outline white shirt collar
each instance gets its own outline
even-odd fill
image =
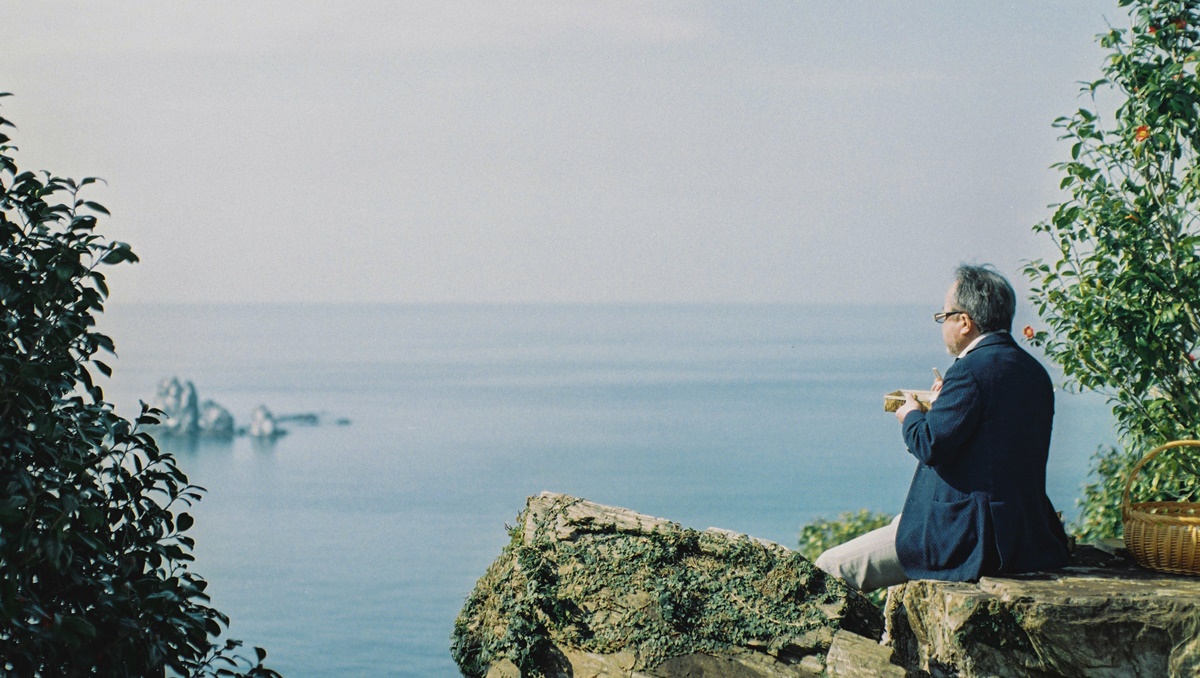
[[[958,358],[962,358],[975,348],[982,339],[993,334],[1004,333],[1007,331],[1003,330],[999,330],[999,331],[982,334],[974,339],[963,351],[958,354]]]

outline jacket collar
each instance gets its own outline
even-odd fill
[[[957,356],[961,358],[973,351],[986,346],[1001,344],[1012,344],[1014,341],[1010,332],[1002,330],[985,334],[979,337],[961,353]]]

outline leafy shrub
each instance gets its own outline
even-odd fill
[[[193,521],[186,510],[201,492],[139,426],[156,422],[156,411],[145,408],[134,424],[116,414],[92,379],[92,371],[112,373],[97,354],[114,351],[111,339],[92,329],[108,292],[100,266],[138,260],[127,244],[107,241],[95,232],[98,217],[108,211],[80,194],[94,179],[75,180],[18,170],[9,136],[0,133],[0,321],[5,329],[0,342],[0,674],[20,676],[162,676],[166,670],[180,675],[277,676],[261,664],[266,653],[256,647],[256,662],[232,654],[240,641],[214,642],[228,624],[227,617],[207,605],[206,582],[189,570],[193,540],[185,534]],[[0,117],[0,130],[13,125]]]
[[[1200,336],[1200,227],[1197,199],[1200,195],[1200,79],[1197,75],[1200,11],[1197,1],[1120,0],[1130,13],[1130,29],[1112,28],[1097,39],[1109,51],[1103,77],[1081,88],[1095,109],[1098,99],[1120,101],[1111,119],[1084,108],[1054,123],[1071,143],[1070,160],[1054,165],[1064,173],[1061,186],[1071,197],[1057,206],[1051,218],[1033,229],[1052,238],[1060,253],[1055,262],[1033,261],[1026,267],[1033,301],[1049,329],[1034,333],[1032,341],[1062,368],[1070,387],[1104,393],[1112,405],[1120,436],[1121,450],[1102,450],[1095,459],[1091,481],[1083,490],[1077,536],[1086,541],[1119,535],[1121,519],[1117,508],[1127,471],[1149,449],[1170,440],[1196,437],[1200,430],[1200,383],[1196,357]],[[1184,452],[1164,454],[1140,475],[1134,492],[1138,500],[1195,500],[1200,493]]]

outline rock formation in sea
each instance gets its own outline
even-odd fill
[[[271,438],[287,433],[278,424],[272,412],[264,405],[260,405],[255,408],[251,414],[250,422],[247,432],[250,436],[258,438]]]
[[[156,434],[178,436],[203,436],[223,438],[233,437],[235,431],[235,423],[231,414],[226,408],[211,400],[206,400],[200,404],[196,388],[192,381],[182,381],[176,377],[161,379],[151,405],[165,412],[159,424],[152,429]]]
[[[1118,545],[1076,547],[1070,566],[1054,572],[983,578],[977,582],[915,581],[889,589],[886,613],[791,550],[779,545],[713,528],[699,532],[665,520],[558,494],[544,493],[531,499],[510,530],[511,540],[471,592],[454,626],[451,652],[464,675],[471,678],[576,677],[678,678],[704,676],[771,678],[813,676],[973,678],[992,677],[1078,677],[1135,678],[1200,676],[1200,577],[1162,574],[1139,568]]]
[[[200,432],[207,435],[226,438],[234,436],[235,432],[235,422],[231,413],[224,407],[212,400],[205,400],[201,405],[199,411],[198,424]]]
[[[199,436],[214,438],[231,438],[236,435],[248,434],[252,437],[270,439],[286,434],[284,423],[308,426],[317,426],[322,424],[323,415],[311,412],[276,415],[265,405],[260,405],[252,412],[248,427],[239,429],[229,410],[212,400],[206,400],[199,404],[196,386],[190,381],[181,381],[177,376],[161,379],[151,405],[163,411],[160,423],[150,429],[156,435],[178,436],[182,437]],[[334,423],[341,426],[349,425],[351,420],[339,417]]]
[[[190,381],[182,382],[175,376],[161,380],[151,406],[161,409],[164,413],[155,432],[176,435],[190,435],[199,433],[199,410],[197,394],[194,384]]]

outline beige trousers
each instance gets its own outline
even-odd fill
[[[815,565],[822,570],[865,592],[887,587],[909,581],[900,563],[895,546],[895,540],[900,516],[898,515],[889,525],[875,530],[825,551],[815,560]]]

